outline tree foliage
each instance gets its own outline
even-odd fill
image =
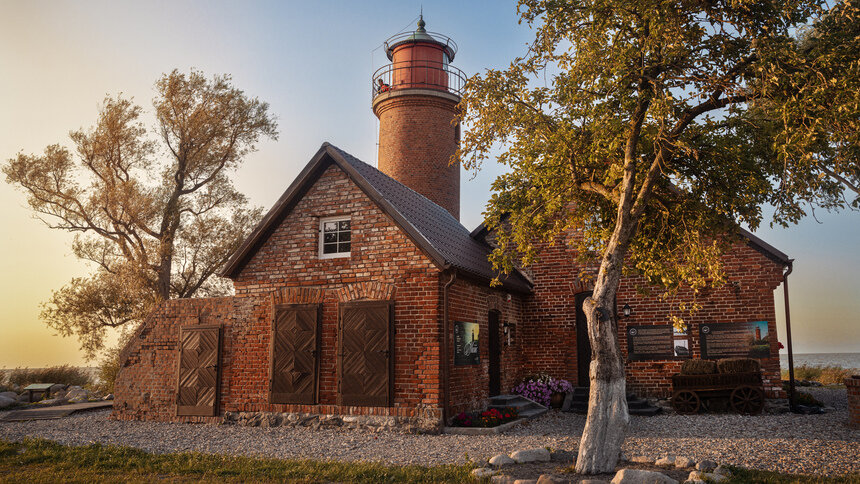
[[[673,289],[685,284],[695,290],[724,280],[720,259],[742,223],[754,229],[762,222],[764,205],[774,205],[776,223],[794,223],[812,207],[843,208],[852,204],[843,196],[858,186],[858,97],[857,0],[829,7],[819,0],[758,1],[644,0],[621,2],[602,0],[519,0],[518,12],[536,33],[527,53],[502,70],[489,70],[468,80],[461,104],[461,119],[468,127],[458,154],[465,167],[476,170],[492,155],[511,169],[496,180],[485,218],[498,234],[492,262],[503,272],[535,261],[542,243],[562,239],[575,247],[583,260],[600,262],[593,283],[595,294],[584,303],[593,353],[591,372],[592,402],[576,468],[583,472],[601,472],[613,469],[624,434],[613,431],[627,423],[623,372],[613,304],[620,277],[624,271],[639,273],[652,283]]]
[[[96,270],[87,277],[76,278],[53,294],[41,315],[48,325],[64,335],[76,335],[89,358],[103,347],[107,328],[118,328],[140,320],[157,304],[166,298],[221,295],[229,292],[230,284],[214,275],[260,217],[260,209],[247,207],[247,198],[236,190],[229,177],[262,137],[277,138],[277,126],[266,104],[233,87],[229,76],[215,76],[210,80],[197,70],[186,74],[174,71],[158,79],[153,104],[157,124],[153,133],[141,121],[142,108],[123,96],[106,97],[94,127],[70,132],[73,149],[56,144],[48,146],[42,154],[18,154],[3,166],[7,181],[23,191],[31,208],[49,227],[74,233],[73,252],[79,258],[93,264]]]

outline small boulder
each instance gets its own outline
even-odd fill
[[[499,467],[501,466],[514,464],[517,462],[511,458],[504,454],[499,454],[494,456],[489,459],[489,464]]]
[[[521,450],[516,451],[509,456],[518,463],[535,462],[547,462],[551,459],[549,450],[543,448],[537,448],[533,449]]]
[[[533,479],[518,479],[513,482],[513,484],[537,484],[537,480]]]
[[[677,481],[661,473],[652,471],[636,469],[620,469],[611,481],[612,484],[679,484]]]
[[[725,475],[713,473],[705,473],[704,476],[706,480],[706,482],[711,482],[716,483],[724,481],[728,479]]]
[[[16,404],[17,402],[17,398],[11,398],[6,396],[0,395],[0,409],[6,408]]]
[[[500,475],[493,475],[491,478],[491,482],[494,484],[515,484],[516,479],[510,476]]]
[[[718,465],[713,471],[714,474],[721,475],[727,477],[731,477],[732,474],[728,467],[723,465]]]
[[[4,397],[9,398],[17,401],[18,395],[16,392],[8,391],[4,391],[6,392],[0,392],[0,397]]]
[[[675,467],[681,469],[687,468],[691,468],[695,466],[696,462],[690,458],[681,456],[675,459]]]
[[[691,471],[685,483],[695,483],[704,482],[705,476],[704,478],[705,473],[701,471]]]
[[[637,463],[648,464],[654,464],[655,460],[652,458],[647,456],[643,456],[639,455],[640,456],[634,456],[631,458],[631,462]]]
[[[535,484],[560,484],[568,482],[561,477],[550,474],[543,474],[539,476]]]
[[[63,405],[68,403],[68,399],[62,397],[60,398],[53,398],[39,401],[38,404],[42,405],[49,406]]]
[[[668,466],[670,467],[675,465],[676,456],[666,456],[657,460],[656,459],[655,465],[660,466]]]
[[[73,386],[68,389],[65,398],[71,403],[76,403],[87,402],[89,399],[89,391],[77,386]]]
[[[717,467],[717,463],[711,460],[706,459],[695,465],[696,469],[705,472],[711,472]]]
[[[596,479],[587,479],[579,481],[579,484],[609,484],[609,481],[602,480]]]
[[[558,450],[551,452],[550,457],[553,462],[571,463],[571,462],[575,461],[576,455],[574,452],[562,450]]]
[[[498,472],[492,469],[488,468],[477,468],[472,470],[471,474],[475,477],[480,479],[481,478],[488,477],[492,476]]]

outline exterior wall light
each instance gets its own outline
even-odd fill
[[[629,304],[625,304],[622,309],[622,313],[625,318],[630,317],[632,313],[632,309]]]

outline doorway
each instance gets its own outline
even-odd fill
[[[489,358],[488,362],[489,382],[489,397],[500,395],[500,349],[499,326],[500,312],[493,310],[488,313],[488,333]]]
[[[576,319],[577,361],[577,386],[586,387],[590,386],[589,372],[591,359],[591,347],[587,329],[587,319],[583,309],[583,304],[586,298],[591,297],[592,291],[580,293],[575,296]]]

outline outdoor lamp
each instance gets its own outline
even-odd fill
[[[632,309],[629,304],[625,304],[622,309],[623,316],[626,318],[630,316],[632,313]]]

